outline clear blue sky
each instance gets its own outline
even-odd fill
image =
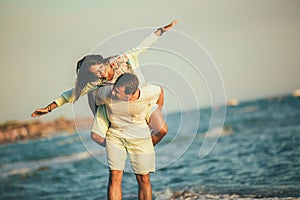
[[[0,23],[1,27],[0,48],[1,111],[0,122],[11,120],[30,120],[30,113],[36,108],[43,107],[52,101],[66,89],[73,87],[74,83],[76,61],[91,51],[95,46],[113,35],[124,31],[142,27],[158,27],[176,19],[181,20],[174,29],[190,37],[203,46],[216,64],[223,79],[226,91],[227,98],[237,98],[241,101],[290,93],[300,87],[300,53],[300,0],[233,0],[223,1],[211,0],[203,1],[189,0],[183,1],[165,0],[137,1],[61,0],[46,1],[30,0],[25,1],[17,0],[1,0],[0,5]],[[72,116],[71,107],[67,105],[45,117],[45,119],[60,116]],[[203,92],[202,97],[208,95]]]

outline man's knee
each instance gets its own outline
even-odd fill
[[[141,175],[137,174],[136,177],[139,184],[146,185],[150,184],[150,175],[149,174]]]
[[[117,184],[117,185],[121,184],[122,181],[123,171],[119,170],[110,170],[109,178],[109,182],[110,186],[112,184]]]

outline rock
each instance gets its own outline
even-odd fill
[[[26,122],[13,121],[9,121],[0,125],[0,144],[8,143],[25,140],[30,139],[34,139],[43,137],[47,137],[64,132],[73,133],[75,132],[75,127],[74,120],[66,119],[62,117],[51,121],[42,122],[37,120]],[[81,124],[86,131],[90,125],[91,119],[76,119],[78,123],[75,124]]]

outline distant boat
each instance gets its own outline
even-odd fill
[[[236,106],[240,103],[239,102],[236,98],[231,98],[233,99],[228,100],[226,104],[228,106]]]
[[[294,91],[293,94],[294,97],[300,97],[300,89],[298,89]]]

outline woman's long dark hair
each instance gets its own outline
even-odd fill
[[[76,73],[77,71],[77,78],[75,88],[75,97],[74,102],[76,102],[80,96],[83,89],[87,84],[87,83],[95,81],[99,79],[97,76],[90,72],[90,68],[92,65],[99,64],[104,62],[103,56],[99,55],[87,55],[77,62]]]

